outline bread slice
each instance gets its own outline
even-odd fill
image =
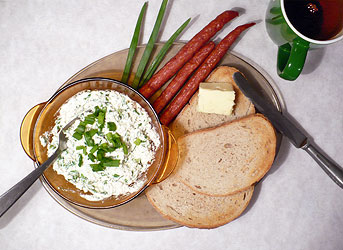
[[[219,66],[214,70],[206,80],[206,82],[227,82],[232,84],[235,91],[235,104],[232,115],[228,116],[226,115],[212,114],[199,112],[197,111],[198,99],[198,92],[196,92],[187,105],[183,109],[170,126],[171,131],[176,138],[180,137],[182,135],[201,129],[215,126],[250,114],[254,114],[255,110],[254,106],[246,96],[241,92],[236,84],[233,79],[233,74],[238,71],[236,68],[225,66]]]
[[[276,147],[276,135],[273,127],[267,119],[262,114],[254,114],[216,127],[200,130],[184,135],[177,140],[179,149],[178,171],[176,173],[183,183],[199,193],[215,196],[224,196],[238,192],[245,189],[260,180],[270,168],[274,160]]]
[[[187,186],[178,180],[177,176],[173,175],[162,182],[150,187],[146,190],[146,196],[155,209],[162,214],[162,216],[177,223],[188,227],[207,228],[207,229],[221,226],[237,218],[246,208],[252,196],[254,188],[253,186],[249,187],[248,189],[230,196],[220,197],[212,197],[207,195],[203,195],[193,191]]]

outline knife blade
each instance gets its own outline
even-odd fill
[[[233,78],[239,88],[246,97],[248,97],[258,110],[268,118],[275,128],[277,130],[281,133],[288,138],[295,147],[304,149],[319,165],[331,178],[337,185],[343,188],[343,168],[336,164],[325,155],[319,148],[312,144],[307,136],[302,132],[300,128],[284,115],[277,110],[275,106],[267,102],[259,93],[245,78],[239,71],[233,74]]]

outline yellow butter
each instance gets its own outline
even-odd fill
[[[205,82],[201,82],[199,87],[198,100],[198,112],[211,113],[226,115],[231,115],[233,109],[235,97],[235,93],[232,84],[228,83],[219,83],[213,82],[209,83]]]

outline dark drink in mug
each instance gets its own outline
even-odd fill
[[[321,48],[339,41],[343,39],[343,0],[270,0],[266,15],[266,25],[267,31],[271,39],[279,46],[277,58],[277,72],[280,77],[287,80],[295,80],[300,74],[305,63],[307,54],[309,49]]]
[[[296,30],[297,30],[302,34],[307,37],[316,40],[327,40],[335,36],[342,30],[343,22],[343,0],[285,0],[284,5],[287,16],[289,20]]]

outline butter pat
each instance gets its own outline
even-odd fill
[[[202,82],[199,87],[198,102],[198,112],[211,113],[226,115],[231,115],[233,109],[235,97],[235,93],[232,84],[226,82],[222,83],[210,82],[212,83],[206,82]]]

